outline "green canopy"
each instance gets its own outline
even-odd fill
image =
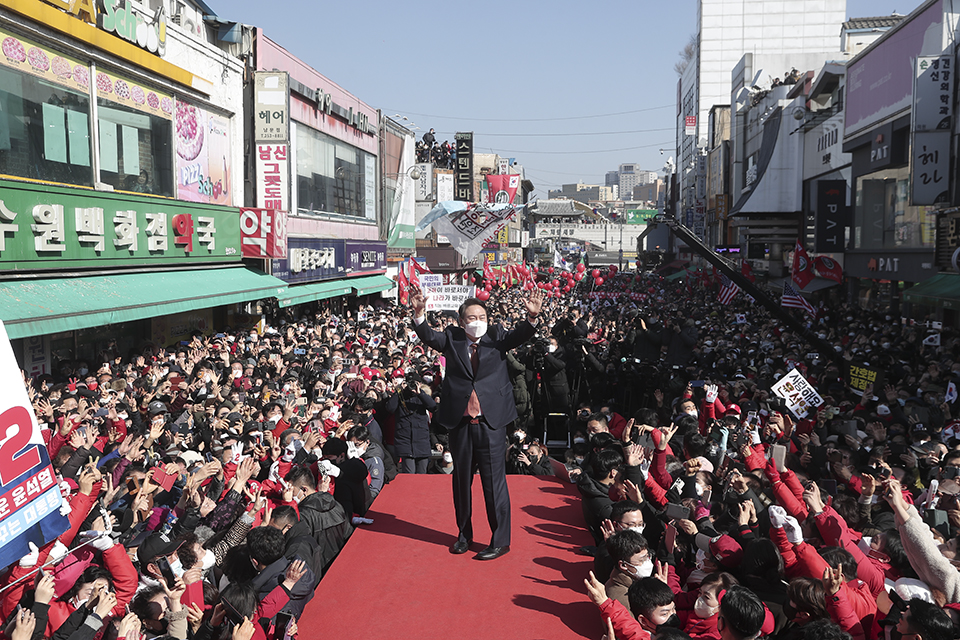
[[[396,286],[393,280],[383,275],[370,276],[358,278],[347,281],[349,286],[353,288],[358,296],[366,295],[380,292],[394,288]]]
[[[960,274],[942,273],[936,275],[913,287],[903,291],[903,301],[930,307],[939,307],[956,310],[960,310]]]
[[[123,273],[109,276],[41,279],[24,279],[0,282],[0,316],[11,339],[108,325],[272,297],[280,297],[288,286],[282,280],[241,267],[166,271],[147,273]]]
[[[352,290],[349,282],[342,280],[307,284],[288,287],[282,297],[278,298],[278,303],[281,308],[293,306],[344,295],[350,294]]]

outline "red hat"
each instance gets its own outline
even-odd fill
[[[739,566],[742,560],[743,552],[742,548],[733,538],[728,535],[722,535],[710,541],[709,547],[709,551],[717,563],[729,569],[733,569]]]
[[[741,411],[740,407],[736,404],[732,404],[726,408],[724,415],[734,415],[741,416]]]

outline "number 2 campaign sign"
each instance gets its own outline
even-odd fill
[[[62,499],[57,479],[41,435],[38,423],[24,386],[4,325],[0,321],[0,387],[5,391],[0,396],[0,567],[7,567],[29,553],[28,543],[32,542],[40,547],[54,539],[68,529],[68,519],[59,513]]]

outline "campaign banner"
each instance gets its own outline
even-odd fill
[[[475,286],[451,285],[443,285],[438,287],[425,288],[423,289],[426,301],[426,311],[458,311],[460,306],[466,299],[475,296]]]
[[[29,553],[29,542],[42,547],[68,529],[68,519],[60,514],[62,498],[56,476],[43,441],[39,425],[30,402],[4,325],[0,321],[0,385],[6,390],[0,397],[0,433],[3,439],[0,449],[0,567],[6,568]]]
[[[501,204],[509,204],[513,203],[518,189],[520,185],[520,175],[489,174],[485,177],[488,185],[489,197],[490,202]]]
[[[787,408],[799,419],[806,417],[809,413],[814,412],[824,401],[816,390],[795,367],[774,384],[771,388],[774,393],[785,401]]]
[[[243,258],[287,258],[287,240],[286,236],[287,220],[286,212],[268,209],[241,208],[240,219],[241,243]]]
[[[423,274],[419,275],[420,284],[422,288],[433,288],[442,286],[449,283],[444,281],[444,274],[434,274]]]
[[[884,374],[882,370],[871,367],[849,363],[847,371],[847,379],[850,386],[858,395],[861,395],[868,384],[872,384],[875,391],[879,390],[883,387],[884,381]]]

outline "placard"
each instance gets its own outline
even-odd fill
[[[862,365],[857,365],[852,363],[848,363],[847,370],[847,379],[850,387],[861,395],[867,384],[872,384],[875,391],[882,389],[884,382],[884,374],[882,370]]]
[[[475,296],[476,286],[454,285],[442,285],[442,286],[423,289],[426,300],[426,311],[458,311],[461,304],[467,299]]]
[[[795,367],[774,384],[771,388],[773,392],[784,400],[788,409],[799,419],[806,417],[809,413],[814,412],[824,401],[816,390]]]
[[[29,542],[42,547],[67,530],[69,526],[67,518],[59,513],[62,499],[55,472],[51,464],[34,411],[30,402],[4,325],[0,321],[0,384],[6,391],[0,395],[0,433],[6,434],[0,449],[0,568],[6,568],[29,553]]]

